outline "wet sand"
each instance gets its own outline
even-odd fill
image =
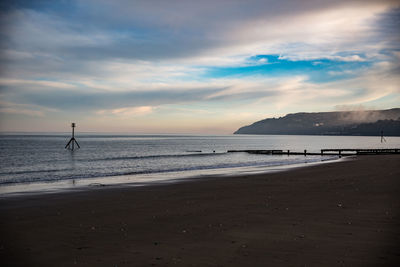
[[[138,187],[104,187],[86,191],[6,198],[0,199],[0,262],[2,266],[345,266],[400,266],[400,216],[400,155],[384,156],[363,156],[356,159],[296,169],[283,172],[249,176],[204,179],[180,183]]]

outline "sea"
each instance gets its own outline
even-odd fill
[[[70,138],[70,134],[0,134],[0,196],[16,194],[54,192],[65,190],[119,185],[130,186],[142,186],[157,183],[171,183],[188,179],[199,179],[212,176],[217,177],[279,171],[295,167],[338,160],[339,156],[269,155],[240,153],[231,153],[227,150],[274,149],[296,151],[318,152],[322,149],[345,148],[400,148],[400,137],[388,137],[382,142],[381,137],[347,136],[308,136],[286,135],[139,135],[78,133],[75,137],[81,147],[72,151],[64,148]]]

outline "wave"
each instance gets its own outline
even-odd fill
[[[147,174],[165,172],[181,171],[190,170],[194,170],[198,167],[191,168],[179,168],[163,170],[149,170],[134,172],[114,172],[110,173],[102,172],[81,175],[79,174],[67,176],[61,175],[56,173],[70,171],[70,168],[49,169],[27,170],[23,170],[0,172],[0,175],[28,175],[30,174],[37,175],[41,174],[40,177],[33,177],[27,178],[13,177],[12,180],[7,179],[2,181],[0,179],[0,184],[19,183],[23,183],[39,181],[51,181],[67,179],[94,178],[96,177],[124,175],[132,175]],[[100,162],[107,161],[130,160],[143,160],[150,159],[173,158],[200,157],[215,156],[220,156],[228,154],[226,153],[201,153],[179,154],[175,154],[139,156],[131,156],[109,157],[93,159],[80,159],[79,162]],[[50,178],[45,178],[50,174],[54,175]],[[48,163],[55,162],[54,161],[48,161]],[[54,160],[57,161],[62,161],[60,160]]]
[[[177,172],[196,171],[218,169],[224,169],[246,167],[271,167],[276,166],[291,165],[300,163],[321,161],[321,158],[308,158],[306,161],[298,159],[299,160],[283,161],[273,161],[261,162],[257,161],[238,163],[231,163],[207,165],[202,165],[187,167],[183,167],[163,169],[158,169],[138,171],[129,171],[125,172],[117,171],[108,173],[100,172],[93,173],[89,174],[70,174],[65,176],[59,175],[52,175],[51,177],[47,177],[46,173],[51,172],[53,173],[56,170],[28,171],[24,173],[42,173],[43,175],[35,177],[23,178],[15,178],[12,180],[8,180],[0,181],[0,185],[15,184],[31,183],[38,182],[52,182],[65,180],[82,179],[86,179],[104,177],[138,175],[157,174]],[[60,169],[61,172],[67,169]]]
[[[163,155],[163,154],[156,155],[136,156],[130,156],[114,157],[110,157],[94,159],[83,159],[86,161],[106,161],[123,160],[127,160],[148,159],[169,158],[176,158],[193,157],[197,157],[216,156],[220,156],[228,154],[226,153],[228,152],[216,153],[204,153],[198,152],[200,153],[182,154],[167,154]]]
[[[62,171],[66,171],[71,170],[66,168],[64,169],[58,169],[40,170],[32,170],[16,171],[0,172],[0,175],[9,175],[22,174],[26,174],[43,173],[50,173]],[[1,185],[1,181],[0,183]]]
[[[229,154],[226,152],[217,152],[213,153],[209,152],[206,153],[202,152],[197,153],[185,154],[161,154],[157,155],[135,156],[122,156],[116,157],[94,158],[82,158],[78,160],[81,162],[90,162],[107,161],[130,160],[156,159],[165,158],[174,158],[195,157],[218,156]],[[52,159],[50,160],[46,160],[41,162],[42,164],[60,162],[65,162],[65,159]],[[0,175],[11,174],[20,174],[20,172],[12,172],[0,172]],[[24,166],[24,163],[21,163],[15,166]],[[39,170],[40,173],[43,170]],[[25,173],[23,170],[21,173]],[[32,171],[33,173],[38,171]],[[53,171],[58,171],[57,169]],[[27,170],[26,173],[29,173]],[[192,152],[194,151],[189,151]],[[67,170],[69,169],[64,169]]]

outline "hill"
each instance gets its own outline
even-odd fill
[[[268,118],[254,123],[250,125],[239,128],[234,134],[259,134],[316,135],[357,135],[374,136],[381,135],[381,130],[387,136],[400,136],[400,108],[393,108],[395,109],[381,110],[353,111],[323,112],[313,113],[299,113],[289,114],[283,117],[277,118]]]

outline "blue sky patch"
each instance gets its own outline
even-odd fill
[[[212,67],[207,70],[204,75],[209,78],[228,78],[236,77],[240,78],[250,76],[258,76],[273,77],[305,75],[308,76],[310,81],[315,82],[327,82],[351,77],[354,73],[367,67],[371,66],[372,62],[366,61],[346,61],[326,59],[304,60],[296,60],[296,61],[283,58],[278,55],[258,55],[249,58],[246,65],[229,67]]]

